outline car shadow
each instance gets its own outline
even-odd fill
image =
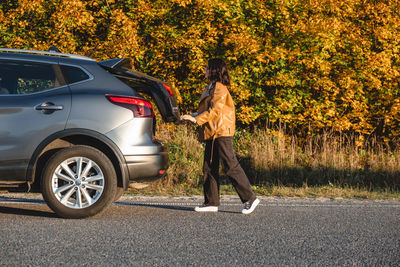
[[[33,209],[16,208],[12,207],[6,207],[0,206],[0,214],[18,215],[25,216],[43,217],[52,218],[61,218],[55,214],[50,212]]]
[[[11,202],[26,203],[32,203],[41,204],[45,204],[45,201],[40,199],[34,199],[22,198],[14,197],[0,196],[0,202],[8,202],[13,203]]]
[[[56,213],[41,210],[41,208],[36,205],[31,209],[25,208],[2,206],[0,206],[0,214],[18,215],[25,216],[43,217],[52,218],[61,218],[55,214]],[[155,203],[144,203],[126,202],[118,201],[113,204],[120,206],[128,206],[145,207],[162,209],[179,211],[194,212],[194,207],[174,205]],[[28,205],[32,205],[37,204],[39,205],[47,203],[44,200],[38,199],[22,198],[16,197],[0,196],[0,202],[5,203],[12,205],[13,204]],[[225,210],[220,210],[217,212],[221,213],[240,214],[240,212]]]
[[[35,208],[29,209],[25,208],[13,207],[0,206],[0,214],[18,215],[25,216],[43,217],[54,218],[60,218],[54,213],[50,212],[41,210],[37,208],[38,206],[33,207]],[[0,202],[10,204],[20,204],[24,205],[25,202],[28,205],[36,204],[40,205],[41,204],[45,204],[45,201],[40,199],[34,199],[14,197],[2,196],[0,196]]]

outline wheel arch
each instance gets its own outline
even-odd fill
[[[127,189],[129,185],[129,176],[123,155],[115,143],[105,136],[97,132],[85,129],[68,129],[56,133],[50,136],[40,143],[34,152],[29,163],[26,176],[26,181],[29,183],[34,185],[33,188],[36,189],[40,188],[40,178],[45,162],[57,151],[63,148],[76,145],[87,145],[95,148],[103,152],[111,161],[117,175],[117,182],[118,186]]]

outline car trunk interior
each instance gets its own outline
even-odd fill
[[[154,101],[162,117],[165,122],[179,122],[179,109],[178,109],[175,97],[168,92],[164,86],[162,81],[142,73],[130,70],[130,59],[114,59],[112,60],[98,62],[99,65],[111,73],[116,77],[139,93],[141,93],[150,96]]]

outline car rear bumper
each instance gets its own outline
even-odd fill
[[[139,155],[125,156],[126,163],[129,173],[129,181],[146,182],[153,181],[161,178],[164,176],[169,165],[169,159],[168,152],[160,152],[154,155]]]
[[[112,140],[119,148],[124,157],[125,163],[129,173],[128,178],[129,181],[151,181],[163,177],[168,167],[169,161],[168,153],[162,143],[154,138],[153,133],[153,118],[133,118],[107,133],[106,136]]]

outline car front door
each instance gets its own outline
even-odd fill
[[[70,91],[63,80],[58,64],[52,63],[26,61],[18,60],[0,59],[0,180],[10,182],[21,182],[26,180],[26,172],[31,157],[35,150],[42,141],[52,134],[64,129],[69,114],[71,103],[71,98]]]

